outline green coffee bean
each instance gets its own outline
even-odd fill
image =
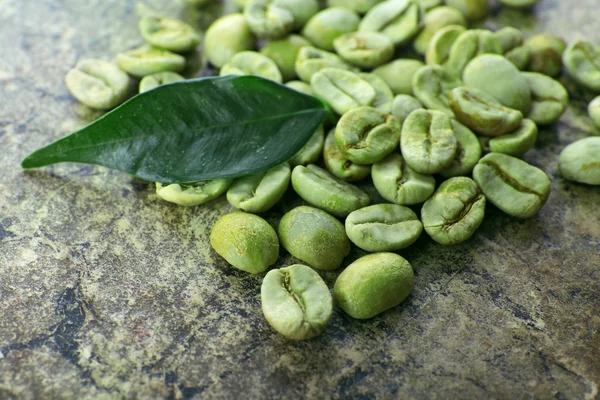
[[[432,176],[419,173],[412,169],[404,160],[400,154],[393,153],[385,159],[373,165],[371,174],[374,185],[377,191],[385,200],[402,205],[410,205],[422,203],[431,196],[435,189],[435,180]]]
[[[373,70],[373,73],[382,78],[387,84],[395,95],[402,94],[413,95],[413,75],[425,65],[420,60],[404,59],[398,59],[386,64],[385,64]]]
[[[300,30],[311,18],[319,12],[319,5],[317,0],[274,0],[272,4],[286,9],[291,12],[294,18],[294,23],[293,30]]]
[[[600,96],[597,97],[591,101],[588,107],[588,113],[593,122],[596,126],[596,127],[600,128]]]
[[[302,47],[299,52],[296,61],[295,69],[298,76],[304,82],[310,83],[312,76],[317,72],[325,68],[333,68],[351,70],[352,68],[349,64],[345,63],[340,57],[335,54],[312,47]]]
[[[280,71],[284,81],[288,81],[296,77],[296,72],[295,67],[296,61],[300,48],[311,45],[309,41],[298,35],[290,35],[283,39],[272,41],[260,50],[261,54],[271,59],[277,66]]]
[[[441,29],[447,26],[453,25],[457,25],[466,27],[466,21],[462,13],[457,8],[445,6],[440,6],[430,10],[425,14],[424,21],[424,28],[416,37],[413,42],[414,49],[421,55],[425,55],[431,40],[436,33]]]
[[[473,177],[481,189],[488,201],[506,213],[519,218],[528,218],[536,215],[546,202],[551,190],[550,180],[545,172],[517,158],[499,153],[490,153],[481,159],[474,170]]]
[[[396,149],[400,139],[401,125],[392,115],[384,113],[372,107],[358,107],[347,112],[342,116],[337,125],[335,132],[336,143],[346,158],[355,163],[360,164],[372,164],[381,160]]]
[[[332,129],[326,137],[324,145],[323,154],[324,162],[329,172],[336,177],[345,181],[351,182],[363,180],[371,174],[371,165],[361,165],[353,163],[345,157],[337,145],[335,137],[335,129]]]
[[[131,75],[138,77],[143,77],[152,74],[166,71],[179,72],[183,70],[185,66],[185,58],[182,56],[169,51],[149,46],[144,46],[122,53],[118,54],[116,58],[119,67]]]
[[[323,150],[324,142],[324,130],[322,125],[320,125],[309,140],[298,153],[288,161],[291,166],[294,167],[297,165],[306,165],[316,163],[319,159]]]
[[[577,40],[570,44],[563,54],[563,63],[569,75],[580,85],[596,92],[600,92],[600,46],[581,40]]]
[[[180,205],[187,206],[193,206],[202,204],[214,199],[225,193],[232,183],[234,179],[216,179],[208,181],[191,184],[172,184],[165,186],[156,182],[156,192],[158,196],[164,200]]]
[[[400,46],[407,43],[418,33],[422,26],[422,14],[418,5],[412,0],[389,0],[380,3],[371,8],[363,18],[358,28],[359,32],[379,32],[387,36],[391,39],[395,46]]]
[[[528,8],[532,7],[540,1],[541,0],[498,0],[500,4],[502,4],[510,7],[519,8]]]
[[[353,212],[346,218],[345,225],[347,235],[354,244],[365,251],[373,252],[396,251],[407,247],[414,243],[419,237],[423,230],[423,226],[414,212],[410,208],[395,204],[377,204],[360,209]]]
[[[355,186],[333,176],[325,170],[315,165],[310,164],[306,167],[300,165],[295,167],[292,173],[292,185],[297,194],[306,201],[311,204],[337,217],[344,218],[351,212],[357,209],[367,206],[370,200],[367,194]]]
[[[565,111],[569,103],[569,96],[567,91],[562,84],[548,76],[538,73],[522,73],[522,74],[529,86],[532,94],[532,106],[527,118],[533,120],[536,124],[543,125],[551,124],[557,121]]]
[[[247,50],[251,50],[254,46],[255,38],[247,24],[243,15],[239,13],[234,13],[222,17],[216,20],[206,31],[204,39],[204,52],[211,64],[218,68],[220,68],[231,60],[236,53]]]
[[[419,100],[411,96],[407,95],[397,95],[394,99],[392,106],[392,113],[402,125],[406,119],[412,112],[416,110],[423,109],[423,107]]]
[[[362,14],[366,13],[373,7],[377,4],[383,0],[327,0],[327,7],[345,7],[351,9],[356,12]]]
[[[291,170],[289,164],[284,163],[265,171],[259,172],[242,177],[235,180],[227,192],[227,199],[230,204],[237,208],[247,212],[256,213],[266,212],[276,204],[281,198],[287,189],[290,183]]]
[[[354,32],[358,29],[360,18],[356,12],[344,7],[333,7],[324,9],[312,17],[303,28],[302,33],[311,43],[317,47],[329,51],[334,51],[334,40],[344,34]]]
[[[275,230],[263,219],[255,215],[241,212],[234,212],[222,216],[215,224],[210,235],[210,243],[212,248],[231,265],[241,270],[254,274],[262,273],[277,261],[279,253],[279,242]]]
[[[531,52],[528,47],[524,46],[519,46],[509,51],[505,54],[505,58],[521,71],[525,71],[528,67],[531,60]]]
[[[221,76],[230,75],[256,75],[276,82],[281,83],[283,79],[281,73],[274,62],[269,58],[257,52],[251,51],[245,51],[235,54],[230,61],[221,68],[220,73]]]
[[[493,96],[507,107],[521,111],[523,114],[527,114],[531,108],[531,91],[527,82],[518,69],[510,62],[502,56],[491,54],[486,54],[474,58],[465,68],[463,74],[463,80],[466,86],[481,90]]]
[[[337,219],[323,211],[312,207],[300,206],[285,214],[280,221],[278,231],[282,246],[293,256],[307,263],[312,267],[323,270],[334,270],[341,266],[343,260],[350,250],[350,243],[345,233],[344,227]]]
[[[278,6],[275,1],[267,0],[250,0],[244,8],[244,17],[250,29],[257,37],[267,39],[277,39],[283,37],[292,31],[294,26],[294,17],[291,11],[284,7]]]
[[[139,92],[142,93],[163,85],[184,80],[182,76],[176,73],[166,71],[168,72],[161,72],[150,75],[148,75],[141,79],[139,86]]]
[[[364,69],[371,69],[383,64],[391,60],[394,54],[394,45],[388,37],[382,34],[374,32],[355,32],[342,35],[335,39],[333,43],[336,51],[345,61]]]
[[[398,305],[407,298],[411,291],[414,283],[414,275],[411,265],[402,257],[393,253],[377,253],[365,256],[350,264],[339,276],[334,285],[334,297],[336,304],[350,316],[357,319],[368,319]]]
[[[536,124],[531,120],[527,119],[523,119],[519,128],[514,132],[490,139],[486,145],[490,152],[501,153],[517,157],[521,157],[528,151],[534,147],[537,139],[538,130]]]
[[[309,339],[322,333],[328,324],[333,312],[333,301],[328,287],[319,274],[309,267],[299,264],[269,271],[263,281],[261,288],[261,300],[263,313],[268,323],[279,333],[290,339],[297,340]]]
[[[446,63],[448,59],[452,45],[461,34],[466,31],[465,27],[458,25],[449,25],[437,31],[433,37],[432,37],[426,52],[426,61],[428,65],[442,65]]]
[[[71,94],[79,101],[85,105],[92,108],[102,110],[107,110],[115,107],[120,104],[125,100],[131,81],[127,74],[121,70],[117,65],[106,61],[90,59],[79,61],[75,67],[68,72],[65,79],[66,85]]]
[[[285,84],[285,85],[289,87],[302,93],[307,94],[312,96],[314,94],[310,85],[304,82],[300,81],[290,81]]]
[[[479,227],[484,217],[486,199],[475,182],[467,177],[454,177],[443,182],[435,193],[424,203],[421,213],[424,229],[433,240],[443,245],[453,245],[461,243],[469,239]]]
[[[559,168],[562,175],[565,179],[581,183],[592,185],[600,185],[600,137],[588,137],[572,143],[563,149],[559,158]]]
[[[486,17],[489,11],[490,5],[489,0],[446,0],[445,2],[448,6],[453,7],[459,10],[467,20],[479,20]]]
[[[311,79],[311,86],[316,96],[320,98],[330,106],[336,112],[341,115],[353,108],[365,105],[369,105],[374,102],[376,94],[374,89],[369,83],[362,79],[355,73],[341,69],[333,68],[324,68],[313,75]]]
[[[531,37],[525,43],[526,47],[530,50],[531,58],[528,68],[529,71],[542,73],[552,77],[559,75],[562,69],[562,56],[566,48],[566,43],[560,38],[556,36],[548,34],[539,34]]]
[[[504,106],[492,96],[482,91],[472,88],[460,87],[453,90],[450,95],[449,102],[452,109],[458,121],[470,128],[475,132],[487,136],[499,136],[513,131],[518,128],[523,118],[523,114],[519,111]]]
[[[375,98],[371,106],[387,114],[391,113],[394,96],[391,90],[384,80],[377,75],[370,73],[358,73],[359,77],[364,80],[371,85],[375,92]]]
[[[489,53],[494,54],[503,54],[501,43],[491,31],[478,29],[472,29],[464,32],[455,40],[450,50],[447,63],[445,65],[451,73],[459,77],[461,76],[464,69],[471,60],[480,55]]]
[[[444,4],[444,0],[415,0],[416,4],[425,12],[430,10],[436,7],[440,6]]]
[[[494,36],[498,39],[501,45],[502,49],[502,54],[505,54],[514,49],[523,45],[524,41],[524,37],[522,31],[516,28],[508,26],[509,27],[504,27],[495,32],[494,31]]]
[[[201,39],[192,26],[182,21],[176,19],[163,17],[145,16],[139,22],[139,30],[141,35],[148,44],[167,50],[175,52],[187,52],[196,48],[200,43]]]
[[[441,111],[452,117],[454,116],[453,112],[449,105],[449,96],[452,90],[458,87],[463,86],[463,82],[452,74],[449,70],[444,67],[437,65],[428,65],[417,71],[413,78],[413,88],[415,95],[427,108],[435,110]]]
[[[453,163],[457,150],[457,142],[452,127],[450,118],[445,114],[441,112],[432,110],[417,110],[410,114],[404,123],[402,128],[401,139],[401,149],[403,157],[411,168],[420,173],[427,174],[431,174],[439,172],[448,167]]]
[[[482,156],[482,148],[476,135],[468,128],[452,118],[451,122],[452,128],[457,141],[457,151],[452,163],[450,166],[439,172],[443,177],[448,178],[458,176],[465,176],[470,175],[474,167]]]

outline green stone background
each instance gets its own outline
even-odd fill
[[[557,174],[556,159],[561,149],[573,140],[598,133],[583,110],[593,95],[578,90],[566,81],[574,100],[561,122],[541,131],[539,143],[525,158],[551,175],[553,192],[539,216],[522,222],[489,207],[483,226],[469,242],[455,247],[441,247],[423,235],[416,245],[401,253],[412,263],[416,274],[415,290],[404,304],[369,321],[354,321],[337,310],[325,334],[313,340],[294,344],[273,332],[262,317],[259,296],[261,278],[231,269],[210,250],[207,236],[214,220],[231,209],[223,199],[201,207],[183,208],[160,201],[150,185],[114,171],[89,166],[64,164],[29,172],[21,171],[19,161],[32,151],[79,128],[99,116],[72,100],[63,82],[66,71],[82,57],[105,58],[142,43],[137,33],[138,15],[151,10],[182,16],[182,7],[177,1],[153,0],[0,0],[0,275],[0,399],[9,398],[298,398],[524,398],[598,399],[600,387],[600,189],[566,182]],[[599,42],[600,9],[597,0],[544,0],[533,13],[497,9],[488,25],[511,24],[535,32],[552,31],[570,40],[580,36]],[[211,21],[211,12],[187,13],[185,17],[205,26]],[[272,223],[294,203],[293,197],[266,216]],[[326,273],[324,278],[332,285],[337,273]]]

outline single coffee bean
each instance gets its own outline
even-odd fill
[[[194,206],[202,204],[214,199],[225,193],[232,183],[234,179],[216,179],[208,181],[191,184],[172,184],[164,186],[160,183],[156,183],[156,194],[162,199],[183,206]]]
[[[320,8],[318,0],[273,0],[273,5],[286,9],[292,13],[294,19],[293,30],[299,30],[306,25],[306,24],[312,17],[318,13]]]
[[[504,27],[495,32],[494,31],[494,36],[498,39],[501,45],[502,49],[502,54],[505,54],[514,49],[523,45],[524,41],[524,36],[522,31],[516,28],[508,26],[509,27]]]
[[[469,239],[482,223],[485,213],[485,207],[486,199],[475,182],[467,177],[454,177],[443,182],[435,193],[424,203],[421,213],[424,229],[433,240],[443,245],[453,245],[461,243]]]
[[[279,242],[276,232],[264,219],[252,214],[240,212],[234,212],[222,216],[215,224],[210,235],[210,243],[213,249],[230,264],[236,268],[254,274],[262,273],[277,261],[279,253]]]
[[[358,13],[363,14],[369,11],[373,7],[377,4],[383,0],[327,0],[327,7],[345,7],[353,10]]]
[[[426,61],[428,65],[444,65],[448,59],[452,45],[461,34],[466,31],[466,27],[459,25],[450,25],[439,30],[432,38],[428,46],[426,53]]]
[[[541,0],[498,0],[500,4],[515,8],[531,8]]]
[[[344,7],[330,7],[319,12],[315,15],[307,22],[302,31],[303,36],[307,38],[313,45],[324,50],[330,51],[334,51],[334,40],[339,37],[345,34],[357,31],[360,21],[360,17],[356,12]]]
[[[431,174],[439,172],[451,165],[457,152],[457,141],[452,127],[450,118],[445,114],[441,112],[432,110],[417,110],[410,114],[404,123],[402,129],[400,146],[402,155],[410,167],[416,171],[423,174]]]
[[[444,0],[415,0],[416,4],[424,11],[422,12],[426,12],[436,7],[440,6],[444,4]]]
[[[453,7],[444,6],[440,6],[427,11],[424,18],[424,27],[421,31],[415,38],[413,42],[413,46],[416,52],[422,55],[426,53],[430,42],[434,35],[442,28],[452,25],[457,25],[466,27],[467,24],[464,16],[459,10]]]
[[[523,119],[519,128],[512,133],[493,138],[481,138],[485,141],[487,140],[485,147],[488,152],[502,153],[516,157],[521,157],[528,151],[533,148],[536,142],[538,134],[538,129],[536,124],[531,120],[527,119]]]
[[[393,58],[394,52],[394,43],[386,36],[376,32],[353,32],[341,36],[335,39],[333,43],[336,51],[343,59],[349,63],[364,69],[372,69],[389,61]]]
[[[239,52],[253,49],[256,40],[243,15],[239,13],[234,13],[222,17],[218,19],[207,29],[204,39],[204,52],[207,58],[212,65],[219,68],[228,63],[235,54]]]
[[[562,56],[567,46],[563,39],[550,34],[539,34],[531,37],[525,42],[525,46],[531,51],[531,59],[527,69],[532,72],[538,72],[553,77],[559,75],[562,69]]]
[[[333,300],[328,287],[319,274],[309,267],[301,264],[296,264],[283,268],[269,271],[263,281],[261,288],[261,300],[263,313],[267,321],[277,332],[290,339],[297,340],[309,339],[322,333],[328,324],[333,312]]]
[[[245,51],[235,54],[231,59],[231,60],[220,69],[220,76],[231,75],[253,75],[262,77],[276,82],[281,83],[283,79],[280,71],[275,63],[269,58],[257,52],[251,51]]]
[[[389,0],[380,3],[370,9],[360,22],[358,31],[363,32],[379,32],[391,39],[395,46],[400,46],[409,42],[419,31],[422,27],[423,16],[419,7],[413,0]]]
[[[531,60],[531,50],[526,46],[519,46],[509,51],[504,55],[506,59],[512,63],[515,67],[521,71],[527,70]]]
[[[284,7],[277,5],[276,2],[269,0],[251,0],[244,8],[244,17],[251,31],[258,37],[264,39],[275,39],[282,38],[293,30],[294,24],[294,17],[291,11]]]
[[[375,98],[371,106],[377,109],[382,112],[389,114],[392,110],[392,105],[394,98],[394,96],[391,90],[384,80],[377,75],[370,73],[358,73],[359,77],[364,80],[371,85],[375,92]]]
[[[449,70],[442,66],[436,65],[430,65],[422,68],[413,76],[413,87],[415,95],[427,108],[444,112],[451,117],[455,116],[449,105],[449,96],[452,90],[456,88],[464,85],[462,81],[451,73]]]
[[[396,251],[407,247],[414,243],[419,237],[423,229],[423,225],[414,212],[409,208],[395,204],[377,204],[360,209],[353,212],[346,218],[345,225],[347,235],[354,244],[365,251],[373,252]]]
[[[523,118],[523,114],[519,111],[504,106],[492,96],[482,91],[472,88],[460,87],[453,90],[450,95],[449,103],[458,121],[470,128],[476,133],[487,136],[499,136],[513,131],[518,128]]]
[[[585,138],[572,143],[563,149],[559,158],[559,168],[562,175],[565,179],[590,185],[600,185],[600,137],[595,136]]]
[[[400,139],[401,129],[401,125],[393,115],[386,114],[371,107],[359,107],[351,110],[346,113],[340,118],[335,131],[335,137],[338,146],[346,158],[355,163],[360,164],[372,164],[381,160],[396,149]]]
[[[340,115],[342,115],[353,108],[366,105],[371,105],[374,101],[377,93],[369,83],[362,79],[355,73],[341,69],[331,68],[324,68],[313,75],[311,79],[311,86],[315,95],[331,106],[334,111]]]
[[[532,94],[532,106],[527,118],[533,120],[536,124],[543,125],[551,124],[557,121],[565,111],[569,103],[569,96],[567,91],[562,84],[546,75],[539,73],[522,73],[522,74],[529,86]]]
[[[392,113],[402,125],[406,119],[412,112],[416,110],[423,109],[423,106],[419,100],[409,95],[397,95],[394,99],[392,105]]]
[[[550,181],[545,172],[515,157],[499,153],[490,153],[481,159],[474,170],[473,177],[488,200],[497,207],[508,214],[520,218],[528,218],[536,215],[546,202],[550,193],[551,187]]]
[[[307,263],[312,267],[323,270],[333,270],[341,266],[343,260],[350,250],[350,243],[345,233],[344,227],[336,218],[321,210],[312,207],[300,206],[285,214],[280,221],[278,231],[282,246],[293,256]]]
[[[298,153],[288,161],[291,166],[294,167],[297,165],[306,165],[316,163],[319,159],[322,153],[324,144],[324,130],[322,125],[320,125],[309,140]]]
[[[418,204],[423,202],[432,195],[435,189],[435,180],[432,175],[427,175],[419,173],[412,169],[404,160],[400,154],[393,153],[385,159],[373,165],[371,174],[374,185],[377,191],[385,200],[402,205],[409,205]]]
[[[353,69],[350,65],[343,61],[338,55],[312,47],[302,47],[299,52],[296,61],[295,69],[298,76],[304,82],[310,83],[312,76],[317,72],[325,68],[333,68],[349,70]]]
[[[328,212],[337,217],[344,218],[351,212],[357,209],[367,206],[370,200],[367,194],[355,186],[333,176],[325,170],[315,165],[310,164],[306,167],[300,165],[295,167],[292,173],[292,185],[297,194],[309,203]]]
[[[348,182],[353,182],[363,180],[371,174],[371,166],[356,164],[346,158],[336,143],[335,134],[335,129],[332,129],[326,137],[324,145],[323,154],[324,162],[329,172],[338,178]]]
[[[490,4],[489,0],[446,0],[445,2],[448,6],[453,7],[459,10],[464,16],[467,20],[474,21],[484,18],[488,15]]]
[[[141,79],[139,86],[139,92],[142,93],[163,85],[184,80],[185,80],[182,76],[174,72],[170,72],[160,72],[152,75],[148,75]]]
[[[596,127],[600,128],[600,96],[597,97],[591,101],[588,107],[588,113],[593,122],[596,126]]]
[[[247,212],[256,213],[266,212],[276,204],[281,198],[289,186],[291,173],[289,164],[284,163],[270,169],[252,174],[236,179],[227,192],[227,199],[230,204],[237,208]]]
[[[482,149],[479,141],[476,135],[468,128],[452,118],[451,123],[454,134],[457,140],[457,151],[451,165],[438,173],[446,178],[458,176],[466,176],[470,174],[482,155]]]
[[[445,65],[451,73],[458,77],[461,77],[464,69],[471,60],[480,55],[485,54],[503,54],[502,44],[491,31],[479,29],[472,29],[464,32],[455,40],[450,50],[447,63]]]
[[[294,80],[292,81],[286,82],[285,85],[293,89],[302,93],[307,94],[312,96],[314,94],[310,85],[302,81]]]
[[[118,66],[112,63],[100,60],[89,59],[79,61],[75,67],[68,72],[65,79],[66,85],[71,94],[79,101],[88,107],[101,110],[107,110],[115,107],[123,102],[127,96],[131,81],[127,74],[121,70]]]
[[[117,54],[116,59],[119,67],[129,74],[139,78],[156,73],[168,71],[175,72],[181,72],[185,66],[185,58],[178,54],[173,53],[169,51],[146,45],[123,53]]]
[[[188,52],[196,48],[201,43],[201,36],[195,31],[193,27],[186,23],[176,19],[164,17],[147,16],[140,19],[139,24],[139,30],[141,35],[148,44],[167,50],[180,53],[183,52]]]
[[[334,286],[334,298],[337,305],[352,318],[361,319],[368,319],[398,305],[408,297],[414,284],[414,275],[411,265],[402,257],[393,253],[375,253],[360,258],[348,266],[338,277]]]
[[[382,78],[392,90],[392,92],[396,95],[400,94],[413,95],[413,75],[425,65],[420,60],[406,59],[398,59],[386,64],[385,64],[373,70],[373,73]]]
[[[580,85],[596,92],[600,92],[600,46],[582,40],[578,40],[571,43],[565,51],[563,55],[563,63],[569,75]]]
[[[285,38],[271,41],[259,51],[260,53],[273,61],[280,71],[284,81],[289,81],[296,78],[296,73],[295,66],[298,54],[301,48],[305,46],[310,46],[310,42],[301,36],[297,35],[290,35]]]

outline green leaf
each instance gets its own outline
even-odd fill
[[[74,162],[99,165],[126,172],[146,180],[164,183],[189,183],[212,179],[237,177],[264,170],[286,161],[296,154],[308,140],[324,118],[326,107],[321,101],[274,82],[254,76],[227,76],[196,79],[168,84],[138,95],[84,128],[33,153],[23,160],[22,167],[26,169],[41,167],[62,162]]]

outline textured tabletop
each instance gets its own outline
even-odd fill
[[[416,271],[414,292],[402,305],[368,321],[353,320],[337,309],[324,335],[305,342],[290,342],[274,332],[264,320],[260,307],[261,278],[231,268],[210,249],[207,236],[215,219],[232,209],[224,199],[190,209],[159,201],[153,185],[104,168],[67,163],[25,173],[18,164],[28,153],[87,124],[100,115],[77,103],[64,86],[64,74],[81,58],[109,58],[142,42],[136,28],[139,15],[153,9],[206,26],[221,6],[210,12],[184,12],[178,1],[152,0],[0,0],[0,271],[0,399],[9,398],[293,398],[431,398],[596,399],[600,393],[600,188],[565,182],[556,171],[559,151],[575,139],[598,134],[584,110],[593,95],[579,90],[563,78],[573,99],[561,121],[540,131],[538,144],[524,158],[548,173],[552,181],[552,194],[539,215],[526,221],[508,217],[490,205],[481,227],[467,243],[451,247],[438,246],[424,234],[414,246],[401,252]],[[513,25],[534,32],[552,31],[570,40],[581,36],[600,43],[598,0],[545,0],[531,13],[496,9],[487,26]],[[299,202],[291,195],[265,217],[272,223]],[[331,286],[339,272],[327,272],[323,277]],[[280,266],[291,262],[282,251]],[[347,261],[362,255],[355,251]]]

